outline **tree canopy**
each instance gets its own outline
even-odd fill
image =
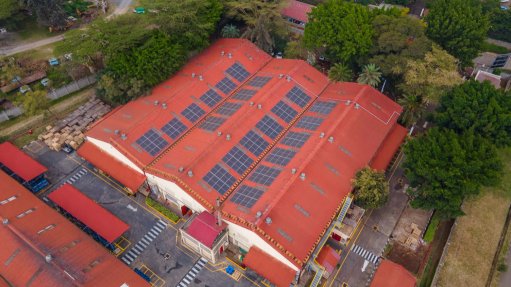
[[[358,58],[367,54],[372,46],[372,39],[374,32],[371,22],[371,14],[366,6],[341,0],[329,0],[313,9],[309,16],[309,21],[305,28],[304,37],[305,44],[309,48],[320,50],[326,48],[327,55],[335,62],[354,63]]]
[[[491,21],[491,25],[489,30],[488,35],[492,38],[509,42],[511,42],[511,10],[505,10],[497,9],[492,12]]]
[[[354,180],[353,181],[353,185],[355,192],[355,200],[356,204],[364,208],[369,209],[377,208],[383,206],[386,202],[388,198],[389,190],[389,185],[386,179],[384,174],[373,169],[369,167],[365,167],[357,172]]]
[[[30,115],[34,115],[43,110],[47,109],[49,106],[49,100],[46,95],[46,92],[42,91],[27,91],[23,96],[20,103],[23,108],[25,114]]]
[[[328,72],[328,76],[330,80],[334,81],[343,82],[351,81],[353,78],[353,73],[351,69],[346,65],[342,63],[337,63],[332,66]]]
[[[511,144],[511,99],[510,95],[505,93],[501,90],[497,90],[493,85],[488,82],[480,83],[474,80],[470,80],[461,85],[456,87],[442,97],[434,119],[439,126],[445,127],[453,130],[460,134],[472,130],[477,134],[500,146]]]
[[[472,132],[468,132],[461,136],[451,130],[436,128],[431,128],[426,134],[411,140],[405,145],[404,150],[406,156],[403,165],[407,177],[410,182],[411,187],[408,191],[412,198],[412,206],[425,209],[435,209],[445,217],[455,217],[463,214],[461,207],[464,198],[469,195],[473,195],[478,193],[482,185],[492,185],[498,182],[502,165],[498,156],[495,146]]]
[[[451,54],[460,60],[463,65],[471,65],[472,59],[476,57],[481,49],[489,28],[489,20],[487,15],[483,12],[480,0],[434,0],[430,12],[426,17],[426,21],[428,25],[426,31],[428,36]]]
[[[21,0],[22,5],[34,13],[37,17],[37,21],[42,25],[47,26],[51,26],[59,28],[66,26],[66,19],[67,17],[63,7],[64,7],[64,0]]]
[[[9,18],[19,10],[19,1],[17,0],[0,0],[0,8],[1,6],[0,13],[0,20],[3,20]]]
[[[375,87],[381,82],[381,76],[382,74],[380,70],[376,65],[372,64],[366,64],[362,69],[362,71],[357,79],[358,83],[370,85],[370,86]]]

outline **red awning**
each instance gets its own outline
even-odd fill
[[[23,180],[28,181],[33,179],[47,171],[47,168],[42,165],[38,162],[33,159],[26,154],[15,146],[9,142],[5,142],[0,145],[0,162],[23,179]]]
[[[370,286],[373,287],[415,287],[416,282],[416,278],[402,266],[391,261],[387,260],[383,260],[376,272],[372,282]]]
[[[206,246],[212,249],[214,241],[218,236],[226,227],[225,222],[220,226],[217,225],[215,216],[206,211],[204,211],[194,218],[190,225],[186,228],[186,232]]]
[[[102,150],[95,145],[87,141],[78,149],[77,153],[99,169],[105,172],[128,188],[134,193],[136,192],[146,179],[146,176],[138,172]]]
[[[326,271],[330,274],[332,274],[340,260],[340,255],[331,247],[327,245],[325,245],[322,249],[318,255],[316,259],[317,263],[324,267]]]
[[[83,194],[78,190],[69,184],[65,184],[47,196],[50,199],[74,217],[86,225],[110,243],[118,238],[129,229],[129,225],[125,223],[95,202]]]
[[[404,139],[407,133],[407,129],[398,124],[395,124],[394,128],[390,131],[386,138],[381,145],[380,148],[371,162],[370,166],[374,169],[382,171],[386,170],[395,153],[396,153]]]
[[[296,272],[285,264],[266,253],[253,245],[242,261],[248,267],[264,277],[274,284],[278,287],[289,287],[295,278]]]

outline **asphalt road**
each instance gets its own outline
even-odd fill
[[[502,287],[507,287],[511,286],[511,271],[508,267],[508,269],[506,272],[502,272],[500,276],[499,286]],[[511,248],[509,248],[506,257],[506,264],[509,266],[511,266]]]

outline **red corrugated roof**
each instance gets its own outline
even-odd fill
[[[206,246],[212,248],[215,240],[222,231],[226,228],[226,224],[224,223],[220,226],[216,224],[216,220],[215,216],[210,213],[206,211],[204,211],[194,218],[190,225],[186,228],[186,232]]]
[[[285,265],[281,262],[270,255],[266,253],[257,247],[253,246],[246,255],[243,260],[243,262],[246,266],[255,271],[266,278],[272,283],[278,287],[289,287],[295,278],[296,272],[292,269]]]
[[[317,257],[316,260],[320,265],[324,267],[326,271],[330,274],[332,274],[340,260],[340,256],[336,251],[336,250],[331,247],[327,245],[325,245],[320,252]]]
[[[85,158],[95,166],[109,175],[121,183],[135,193],[144,182],[146,179],[145,175],[138,172],[132,168],[118,160],[116,158],[105,152],[90,142],[86,141],[78,150],[77,152],[81,157]]]
[[[374,169],[382,171],[386,170],[390,162],[402,143],[408,132],[407,129],[398,124],[396,124],[384,141],[378,152],[371,162],[370,166]]]
[[[38,162],[33,159],[26,154],[15,146],[9,142],[5,142],[0,144],[0,162],[10,169],[24,180],[29,181],[35,178],[48,170],[42,165]]]
[[[9,223],[0,225],[1,246],[0,251],[0,272],[5,280],[14,286],[72,286],[79,285],[87,287],[103,286],[108,287],[118,287],[125,283],[129,286],[149,287],[149,284],[90,237],[11,178],[0,170],[0,220],[8,219]],[[48,264],[44,258],[48,254],[52,255],[52,260]]]
[[[402,266],[391,261],[387,260],[383,260],[377,270],[370,286],[373,287],[416,287],[416,278]]]
[[[69,213],[74,217],[89,227],[110,243],[118,238],[129,229],[129,225],[125,223],[95,202],[83,194],[78,190],[69,184],[65,184],[48,195],[50,199]]]
[[[312,10],[315,6],[309,4],[294,0],[289,0],[289,4],[286,8],[282,9],[281,14],[283,15],[305,23],[309,22],[308,21],[308,15]]]

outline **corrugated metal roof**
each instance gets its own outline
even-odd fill
[[[385,171],[390,163],[395,153],[396,153],[407,134],[408,133],[407,129],[399,125],[395,125],[393,129],[389,133],[385,140],[382,144],[378,152],[371,162],[370,166],[374,169],[382,171]]]
[[[308,21],[308,15],[312,10],[315,6],[309,4],[294,0],[290,0],[288,6],[284,8],[281,12],[282,15],[298,20],[302,22],[307,23]]]
[[[243,259],[243,263],[249,268],[255,270],[259,274],[265,277],[272,283],[278,287],[289,287],[293,281],[296,274],[296,272],[281,262],[270,255],[266,253],[253,245]]]
[[[47,171],[47,168],[42,165],[38,162],[27,155],[11,143],[9,142],[5,142],[0,144],[0,163],[4,164],[8,168],[19,176],[25,181],[29,181]]]
[[[370,286],[373,287],[416,287],[416,278],[408,271],[404,267],[389,260],[383,260],[379,266],[375,274]]]

